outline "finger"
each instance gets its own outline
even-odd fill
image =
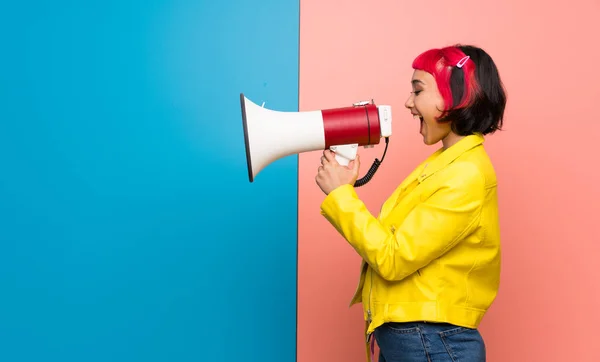
[[[352,171],[353,174],[357,176],[359,172],[360,166],[360,159],[359,155],[356,155],[356,158],[348,166]]]
[[[360,155],[357,154],[355,160],[353,160],[353,162],[352,169],[357,172],[359,171],[360,165]]]
[[[321,163],[322,165],[326,165],[328,162],[325,156],[321,156]]]
[[[336,158],[335,160],[335,155],[332,151],[328,149],[329,150],[325,150],[324,155],[326,157],[327,161],[332,162],[330,163],[336,164],[337,162]]]

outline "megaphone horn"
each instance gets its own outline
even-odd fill
[[[284,112],[267,109],[252,102],[241,93],[240,98],[249,181],[253,182],[259,172],[272,162],[289,155],[319,150],[330,149],[335,153],[336,160],[343,165],[348,165],[350,161],[355,159],[359,146],[370,147],[380,143],[380,138],[385,138],[386,147],[381,161],[376,159],[365,177],[358,179],[354,186],[362,186],[370,180],[384,158],[392,131],[392,116],[391,105],[375,105],[373,101],[356,102],[352,106],[319,110],[295,112]]]

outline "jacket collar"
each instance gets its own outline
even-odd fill
[[[448,165],[464,153],[484,143],[484,137],[480,134],[474,134],[472,135],[466,136],[450,147],[444,150],[443,148],[438,149],[424,166],[421,173],[418,177],[419,182],[423,182],[427,178],[434,174]]]

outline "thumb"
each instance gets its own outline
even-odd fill
[[[351,161],[353,162],[352,167],[353,172],[358,175],[359,170],[360,166],[360,157],[357,153],[355,160]]]

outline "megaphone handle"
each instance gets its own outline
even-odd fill
[[[358,144],[351,144],[347,145],[343,145],[331,146],[330,149],[335,153],[335,157],[338,163],[344,166],[348,166],[349,162],[355,159],[357,154],[358,148]]]

